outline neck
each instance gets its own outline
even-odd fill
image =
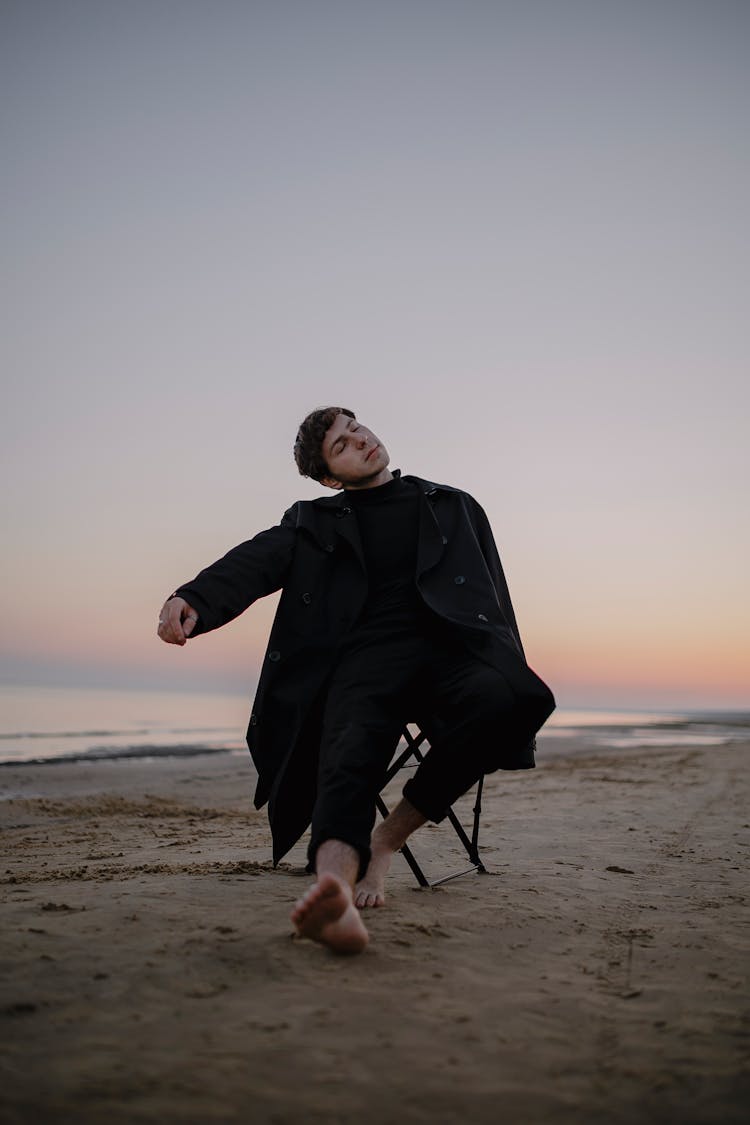
[[[374,476],[359,482],[346,484],[344,486],[344,491],[357,491],[365,489],[377,487],[389,482],[394,476],[386,467]]]

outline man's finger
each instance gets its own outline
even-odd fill
[[[197,621],[197,616],[193,611],[189,611],[186,615],[183,624],[184,637],[189,637],[193,630]]]
[[[177,599],[172,599],[166,603],[165,608],[162,615],[172,629],[180,633],[182,632],[181,622],[183,613],[185,608],[183,603],[177,601]]]
[[[169,611],[167,619],[169,632],[172,643],[183,645],[186,639],[183,630],[180,610],[176,607],[172,607]]]
[[[160,638],[166,643],[183,645],[186,642],[181,627],[178,622],[177,630],[169,620],[165,619],[159,623],[157,632]]]
[[[158,635],[165,643],[183,645],[185,641],[180,618],[180,608],[175,603],[175,599],[170,599],[163,606],[159,616]]]

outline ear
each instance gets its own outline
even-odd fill
[[[322,477],[319,483],[334,490],[341,490],[343,486],[342,482],[333,477]]]

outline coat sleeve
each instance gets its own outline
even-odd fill
[[[296,538],[296,506],[287,511],[279,524],[262,532],[231,550],[221,558],[201,571],[194,579],[177,588],[173,594],[184,598],[198,613],[199,617],[191,637],[219,628],[238,616],[255,601],[283,587],[291,565]]]
[[[503,569],[489,521],[483,509],[473,497],[469,497],[474,522],[481,551],[491,576],[502,612],[518,644],[521,654],[525,656],[513,607]]]

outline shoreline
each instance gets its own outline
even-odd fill
[[[246,753],[247,697],[216,698],[210,695],[189,695],[190,709],[182,713],[170,695],[156,693],[146,699],[143,692],[120,691],[121,698],[113,698],[113,693],[78,690],[63,693],[64,699],[49,699],[42,690],[28,687],[7,695],[7,684],[2,729],[0,733],[0,772],[15,766],[134,759],[148,760],[174,757],[201,757],[207,754]],[[630,749],[647,745],[651,747],[729,745],[750,740],[750,709],[628,710],[558,707],[537,736],[540,761],[563,754],[581,754],[595,750]],[[30,715],[34,715],[33,729],[28,729]]]
[[[156,747],[138,747],[131,750],[119,750],[115,752],[87,752],[43,758],[15,759],[0,760],[0,770],[11,768],[40,767],[51,765],[83,765],[122,761],[126,762],[141,761],[146,765],[150,763],[168,759],[188,760],[203,757],[210,757],[229,754],[248,755],[247,749],[238,749],[234,747],[211,747],[186,745],[166,748]]]
[[[748,956],[746,878],[750,742],[723,747],[670,747],[549,754],[534,771],[494,774],[485,784],[480,849],[489,874],[466,876],[441,888],[420,892],[402,859],[395,859],[387,907],[366,913],[372,944],[353,961],[291,937],[288,910],[311,881],[304,873],[304,841],[274,870],[265,811],[251,808],[255,775],[248,755],[235,752],[190,757],[9,764],[0,775],[6,798],[0,802],[5,852],[1,873],[5,925],[1,934],[4,1122],[158,1123],[226,1122],[435,1121],[589,1123],[674,1122],[703,1125],[743,1121],[750,1088],[750,1014],[745,997]],[[462,855],[442,826],[428,826],[414,838],[414,850],[430,878],[463,865]],[[458,806],[470,818],[470,794]]]
[[[649,749],[653,752],[679,750],[741,747],[750,740],[750,724],[743,714],[741,724],[728,718],[717,727],[724,728],[711,735],[696,733],[689,727],[714,725],[707,720],[688,720],[667,724],[661,724],[645,736],[639,731],[630,731],[627,727],[601,728],[593,725],[573,728],[570,732],[558,729],[552,733],[545,728],[537,737],[537,764],[542,766],[562,757],[587,756],[594,753],[611,754]],[[111,762],[141,762],[146,766],[171,759],[183,760],[228,755],[248,757],[247,745],[207,745],[203,743],[186,742],[167,746],[156,744],[140,744],[129,747],[94,749],[44,757],[0,758],[0,770],[43,767],[50,765],[92,765]]]

